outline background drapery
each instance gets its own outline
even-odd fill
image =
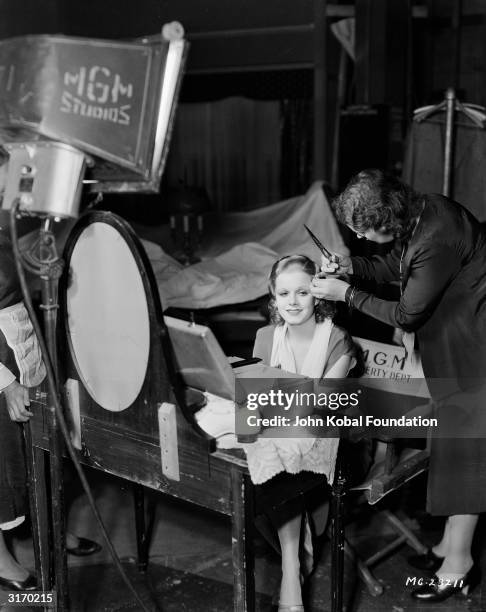
[[[280,199],[281,128],[279,101],[260,101],[237,97],[232,97],[218,101],[181,104],[178,109],[178,115],[174,130],[166,174],[167,183],[172,186],[183,182],[188,186],[205,188],[214,207],[219,211],[251,208],[260,204],[267,204]]]
[[[452,171],[452,190],[451,197],[467,208],[482,222],[486,221],[486,131],[462,120],[455,125],[454,165]],[[403,178],[418,191],[426,193],[441,193],[443,177],[445,132],[444,122],[435,119],[419,122],[412,122],[404,162]]]

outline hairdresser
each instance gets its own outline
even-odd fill
[[[466,594],[480,581],[480,572],[471,555],[471,546],[479,513],[486,511],[486,440],[484,432],[486,349],[486,234],[475,217],[459,204],[441,195],[424,195],[416,192],[393,176],[380,170],[370,169],[355,175],[333,204],[337,218],[360,237],[381,244],[395,241],[394,248],[387,256],[349,257],[336,253],[330,258],[323,256],[320,278],[314,278],[311,291],[316,298],[346,302],[348,306],[403,331],[403,343],[409,356],[418,349],[442,433],[432,435],[427,497],[427,509],[431,514],[447,516],[442,540],[425,554],[411,557],[408,562],[419,570],[435,572],[437,577],[412,592],[412,597],[425,603],[441,602],[460,590]],[[382,300],[359,288],[359,278],[385,283],[396,281],[400,283],[401,295],[398,301]]]

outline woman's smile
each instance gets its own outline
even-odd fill
[[[276,280],[276,302],[278,310],[282,318],[288,323],[294,325],[301,325],[314,316],[314,298],[310,292],[310,286],[311,276],[305,272],[299,269],[292,268],[281,273]]]

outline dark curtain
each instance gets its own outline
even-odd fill
[[[297,195],[306,191],[311,183],[312,177],[312,99],[284,99],[280,104],[281,114],[281,150],[282,154],[281,169],[281,194],[283,199]]]
[[[486,148],[486,130],[477,127],[461,116],[460,120],[456,120],[452,175],[452,190],[451,197],[466,207],[482,222],[486,221]],[[412,122],[404,163],[403,178],[418,191],[426,193],[440,193],[442,189],[444,162],[445,127],[443,118],[433,118],[420,123]]]
[[[277,101],[248,99],[239,97],[234,97],[210,102],[179,104],[166,173],[167,186],[173,187],[182,182],[189,187],[204,187],[215,208],[220,211],[249,209],[262,205],[270,204],[280,200],[280,180],[281,154],[279,105]]]

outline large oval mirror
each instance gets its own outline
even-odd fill
[[[148,364],[150,347],[150,321],[144,285],[138,265],[126,240],[116,228],[105,222],[93,222],[83,229],[74,245],[69,262],[69,278],[66,298],[68,339],[78,373],[87,391],[96,402],[106,410],[118,412],[131,406],[141,391],[145,378]]]

